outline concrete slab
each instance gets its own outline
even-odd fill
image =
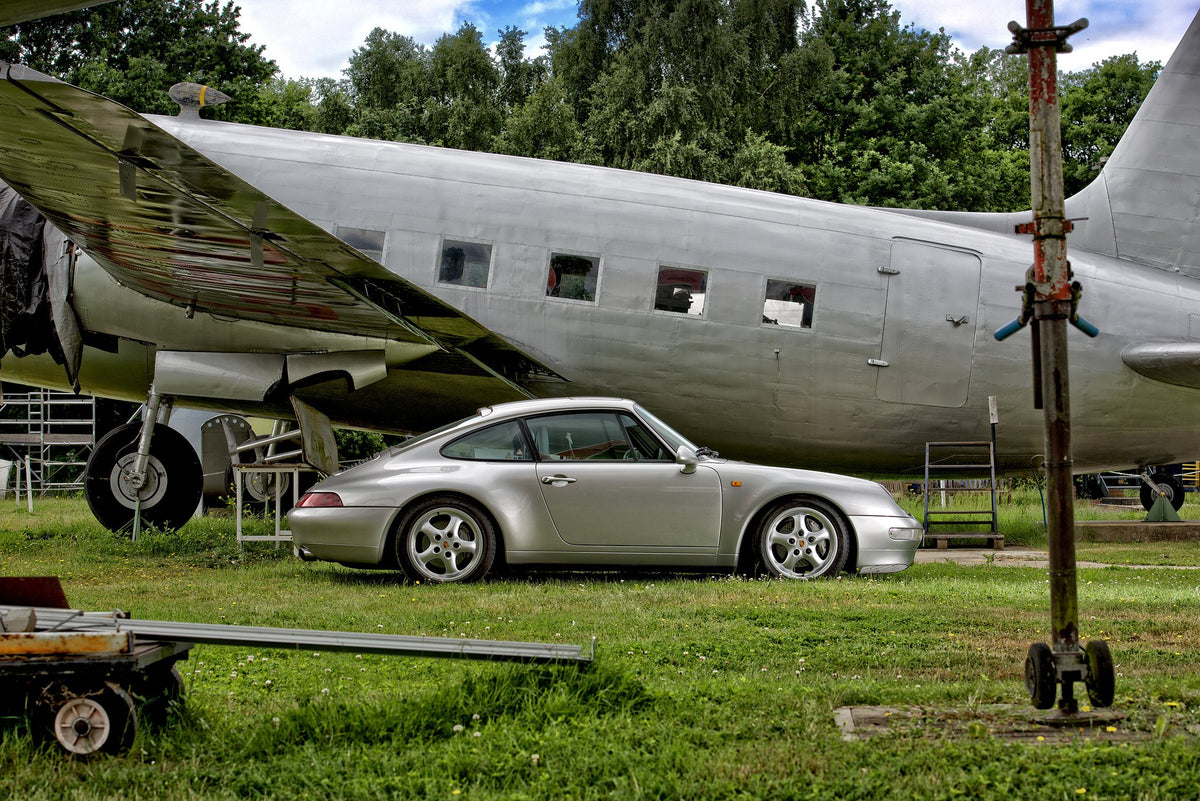
[[[1080,542],[1148,542],[1171,541],[1200,541],[1200,521],[1162,522],[1151,523],[1140,521],[1116,520],[1102,521],[1075,521],[1076,540]]]
[[[1018,547],[998,551],[988,548],[971,548],[921,549],[917,551],[915,560],[916,564],[929,563],[952,563],[964,565],[981,565],[992,564],[1001,566],[1044,567],[1048,565],[1048,554],[1044,551]]]
[[[1046,569],[1049,565],[1047,552],[1041,550],[1024,548],[1013,548],[999,551],[983,548],[922,549],[917,550],[915,564],[942,563],[950,563],[969,566],[991,565],[1009,567],[1028,567]],[[1195,566],[1145,565],[1124,564],[1119,566],[1101,562],[1077,560],[1076,564],[1077,568],[1104,568],[1113,566],[1134,569],[1196,570],[1200,568]]]
[[[1148,741],[1156,737],[1153,723],[1142,710],[1131,710],[1127,713],[1109,710],[1097,710],[1081,715],[1069,725],[1054,719],[1055,712],[1033,710],[1029,705],[985,704],[960,708],[857,706],[840,707],[834,711],[834,721],[845,741],[866,740],[879,735],[933,737],[956,740],[965,739],[1052,745],[1089,742],[1132,743]],[[1163,734],[1196,734],[1190,728],[1172,728]]]

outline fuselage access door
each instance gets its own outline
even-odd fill
[[[880,400],[931,406],[960,407],[966,404],[973,363],[981,269],[980,257],[974,252],[920,241],[897,238],[893,240],[889,267],[882,270],[888,277],[884,327],[879,359],[872,363],[877,365],[876,394]]]

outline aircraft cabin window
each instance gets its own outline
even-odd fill
[[[492,244],[444,239],[438,276],[439,283],[450,285],[487,288],[492,257]]]
[[[793,283],[788,281],[768,279],[763,308],[762,320],[764,324],[803,328],[811,328],[815,303],[815,293],[816,289],[815,285]]]
[[[707,283],[707,271],[668,266],[660,266],[657,283],[654,308],[658,310],[697,316],[703,315]]]
[[[600,269],[600,258],[596,256],[585,256],[562,253],[551,253],[549,271],[545,295],[552,297],[593,302],[596,298],[596,290]]]
[[[338,225],[335,231],[336,236],[375,261],[382,263],[386,232],[382,231]]]

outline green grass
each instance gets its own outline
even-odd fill
[[[1197,798],[1200,781],[1200,608],[1200,571],[1110,568],[1079,570],[1081,636],[1109,639],[1118,667],[1116,710],[1127,716],[1113,727],[1129,741],[1107,742],[1084,731],[1067,742],[1011,743],[1000,738],[995,703],[1029,709],[1020,673],[1028,643],[1048,638],[1048,599],[1044,569],[922,564],[894,577],[801,583],[659,573],[545,573],[469,586],[410,585],[389,574],[302,563],[261,543],[236,550],[232,519],[194,521],[176,536],[150,532],[134,544],[100,530],[79,500],[44,500],[30,514],[0,502],[0,574],[62,576],[71,602],[89,609],[121,608],[148,618],[585,644],[597,637],[597,662],[587,669],[199,645],[181,666],[189,692],[184,711],[165,729],[142,728],[132,751],[117,757],[75,762],[38,746],[15,720],[0,729],[0,797],[24,799],[356,798],[722,798]],[[921,707],[927,715],[870,741],[844,742],[832,720],[833,709],[851,704]]]

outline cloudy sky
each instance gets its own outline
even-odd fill
[[[318,0],[237,0],[242,12],[242,29],[276,61],[285,77],[339,77],[352,51],[361,45],[372,28],[382,27],[431,45],[441,34],[455,31],[464,22],[472,22],[490,43],[497,39],[497,30],[512,24],[527,32],[526,42],[533,50],[544,44],[544,26],[573,26],[577,19],[575,0]],[[1060,67],[1069,70],[1081,69],[1112,55],[1134,52],[1144,61],[1154,59],[1166,62],[1197,9],[1198,0],[1057,0],[1055,17],[1061,25],[1087,16],[1091,27],[1071,39],[1076,52],[1060,57]],[[1002,47],[1012,40],[1006,28],[1009,20],[1025,21],[1025,0],[891,0],[904,21],[932,31],[943,27],[959,47],[969,52],[983,46]]]

